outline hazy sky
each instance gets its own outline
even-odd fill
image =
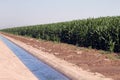
[[[92,17],[107,16],[111,16],[120,15],[120,0],[0,0],[0,28],[11,27],[17,26],[30,25],[40,24],[56,22],[67,21],[76,19],[80,19]]]

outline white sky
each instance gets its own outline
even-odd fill
[[[80,19],[92,17],[109,16],[119,16],[120,14],[120,0],[0,0],[0,28],[13,27],[17,26],[32,25],[40,24],[51,23],[55,22],[68,21],[78,19]]]

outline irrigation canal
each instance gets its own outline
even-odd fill
[[[35,57],[33,56],[28,52],[21,48],[20,47],[9,40],[2,36],[0,36],[0,38],[8,47],[9,48],[10,48],[17,57],[22,61],[25,66],[26,64],[26,66],[38,79],[39,80],[71,80],[59,72],[54,69],[43,62],[39,60]]]

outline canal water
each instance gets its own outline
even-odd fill
[[[33,56],[28,52],[18,46],[9,40],[2,36],[0,36],[0,38],[13,52],[23,63],[25,65],[27,66],[25,67],[29,67],[28,68],[38,79],[39,80],[71,80],[69,79],[65,76],[51,67],[39,60],[35,57]]]

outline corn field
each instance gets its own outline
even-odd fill
[[[1,30],[2,31],[10,33],[24,36],[28,36],[34,38],[47,40],[61,42],[75,45],[85,47],[91,47],[96,49],[100,49],[109,51],[120,52],[120,16],[114,16],[112,17],[108,17],[92,18],[81,20],[76,20],[68,22],[55,23],[51,24],[38,25],[32,26],[18,27],[14,28],[10,28]]]

